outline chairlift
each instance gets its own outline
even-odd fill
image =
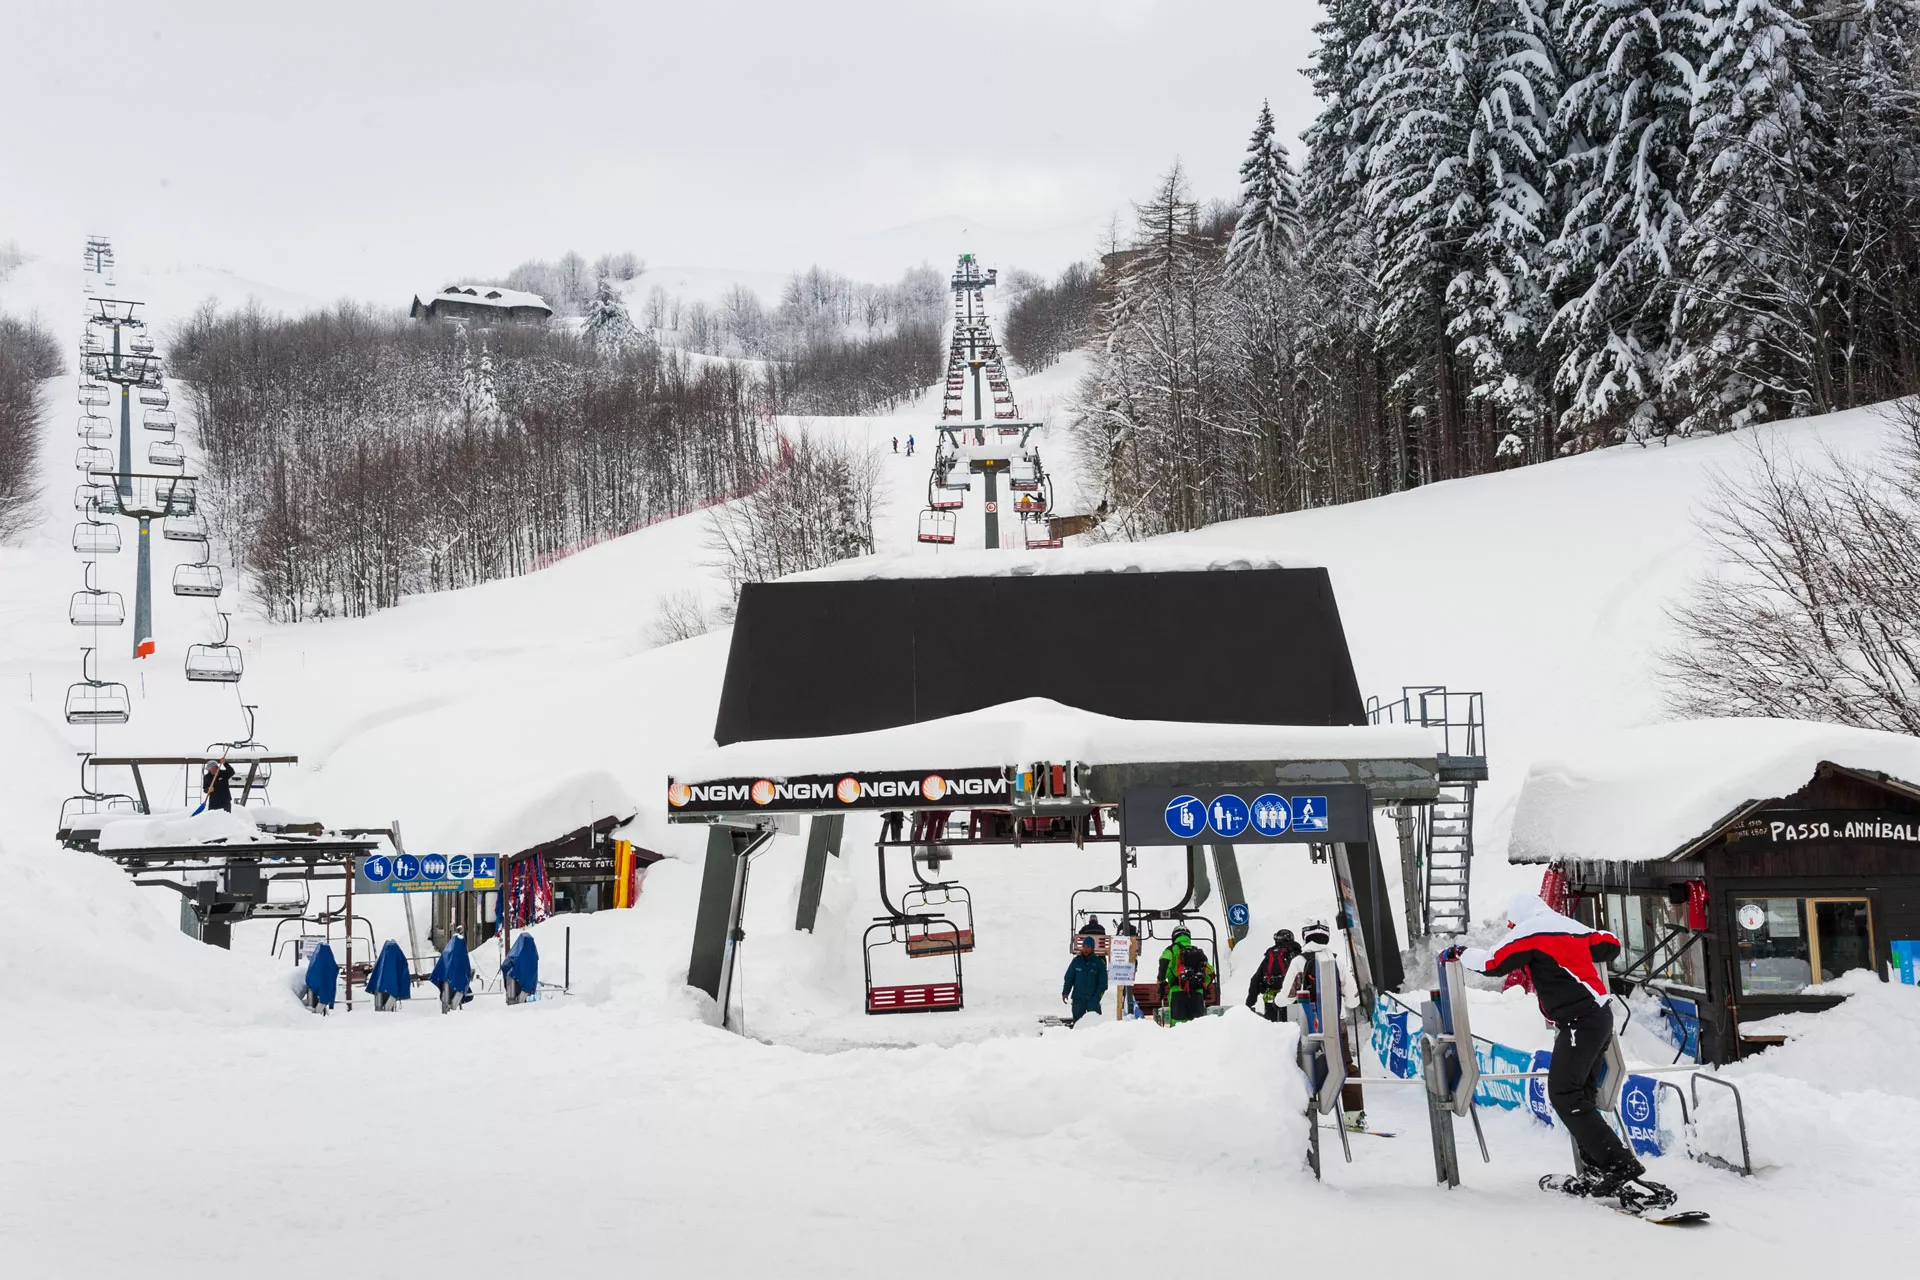
[[[143,414],[143,425],[145,429],[157,432],[172,432],[177,425],[174,413],[169,408],[146,409]]]
[[[197,514],[196,486],[190,481],[182,480],[172,480],[163,483],[161,496],[164,502],[165,512],[168,516],[189,516]]]
[[[163,408],[167,407],[169,400],[168,394],[163,388],[143,386],[139,393],[138,399],[142,405]]]
[[[918,957],[973,951],[975,947],[974,921],[970,893],[958,883],[922,881],[902,893],[900,905],[903,913],[917,922],[903,925],[902,937],[907,956]]]
[[[119,592],[95,589],[84,589],[73,594],[70,599],[69,617],[71,625],[87,627],[118,626],[125,622],[124,600]]]
[[[185,467],[185,458],[183,447],[177,443],[169,441],[155,441],[148,446],[147,459],[150,465],[164,467]]]
[[[79,390],[79,404],[88,407],[106,407],[110,402],[110,389],[105,383],[83,382]]]
[[[1119,931],[1121,922],[1130,916],[1136,918],[1142,914],[1142,902],[1139,892],[1130,888],[1122,892],[1117,881],[1111,884],[1088,887],[1074,891],[1070,896],[1070,919],[1073,938],[1077,940],[1090,919],[1104,914],[1116,922],[1108,932],[1115,933]],[[1103,905],[1102,899],[1111,900],[1112,905]]]
[[[102,446],[84,445],[77,450],[75,457],[75,469],[81,473],[91,475],[97,472],[112,474],[115,468],[115,460],[111,451]]]
[[[1041,528],[1044,517],[1036,517],[1029,519],[1023,519],[1023,536],[1026,549],[1060,549],[1063,545],[1063,539],[1052,537],[1050,526],[1046,526],[1047,532],[1036,537],[1035,530]]]
[[[218,597],[223,589],[223,579],[219,566],[206,562],[179,565],[175,568],[172,580],[172,590],[175,595],[192,597],[211,598]]]
[[[85,514],[99,514],[110,515],[117,514],[119,509],[119,498],[117,489],[111,484],[83,484],[76,489],[74,502],[76,511]]]
[[[73,535],[73,551],[85,555],[114,554],[121,550],[120,530],[117,525],[92,521],[76,524]]]
[[[137,336],[130,339],[128,344],[129,348],[134,354],[145,355],[151,355],[154,351],[155,344],[150,337],[142,336]]]
[[[948,511],[930,508],[920,514],[918,526],[918,541],[925,543],[944,544],[954,544],[956,536],[956,518]]]
[[[124,684],[100,680],[95,673],[93,647],[82,649],[82,681],[69,687],[65,703],[65,716],[67,723],[77,725],[122,724],[129,722],[131,706],[129,692]],[[82,788],[89,797],[104,798],[86,783],[85,765],[82,761]]]
[[[225,643],[188,645],[184,662],[185,678],[191,682],[233,683],[242,679],[244,664],[240,647]],[[256,786],[261,781],[256,777]]]
[[[949,511],[964,508],[964,497],[934,480],[930,480],[928,504],[929,508],[938,511]]]
[[[952,929],[952,923],[939,916],[897,917],[877,917],[863,935],[863,966],[865,986],[865,1012],[870,1015],[913,1012],[954,1011],[964,1007],[960,950],[952,949],[937,953],[950,956],[953,966],[953,976],[950,982],[886,985],[876,985],[873,976],[873,955],[876,950],[897,945],[905,948],[908,929]]]
[[[81,439],[90,441],[111,439],[114,433],[114,427],[110,419],[101,415],[83,414],[78,421],[78,434]]]
[[[169,541],[207,541],[209,536],[206,518],[196,512],[176,513],[169,510],[163,526],[162,538]]]

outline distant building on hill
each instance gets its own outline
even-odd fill
[[[437,291],[415,294],[409,314],[416,319],[452,319],[477,321],[481,323],[543,323],[552,316],[553,310],[541,297],[533,293],[484,284],[450,284]]]

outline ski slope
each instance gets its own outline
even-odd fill
[[[235,622],[263,740],[303,759],[274,784],[274,801],[345,826],[400,821],[413,849],[510,847],[624,805],[639,813],[636,839],[671,856],[649,872],[638,908],[538,925],[548,979],[570,942],[573,992],[510,1010],[491,995],[450,1019],[417,1000],[399,1016],[312,1017],[298,1008],[256,922],[224,953],[181,937],[175,900],[49,838],[83,737],[60,720],[57,697],[78,667],[63,602],[80,577],[69,550],[72,379],[52,388],[46,526],[26,547],[0,549],[0,853],[10,890],[0,902],[0,1232],[11,1272],[26,1275],[402,1275],[437,1266],[759,1275],[1032,1275],[1116,1261],[1154,1275],[1212,1265],[1393,1274],[1435,1249],[1482,1270],[1550,1263],[1568,1277],[1706,1269],[1736,1252],[1781,1268],[1871,1260],[1902,1246],[1920,1179],[1916,993],[1875,985],[1785,1049],[1742,1065],[1761,1176],[1745,1181],[1669,1156],[1653,1172],[1716,1215],[1709,1231],[1652,1237],[1646,1225],[1537,1192],[1534,1178],[1567,1165],[1564,1138],[1510,1112],[1486,1116],[1494,1164],[1469,1163],[1461,1190],[1437,1191],[1414,1091],[1370,1090],[1369,1117],[1399,1138],[1364,1137],[1318,1186],[1305,1171],[1290,1035],[1238,1009],[1253,954],[1225,967],[1227,1015],[1169,1033],[1140,1023],[1040,1030],[1057,1003],[1071,890],[1113,878],[1113,853],[1042,849],[966,854],[951,868],[974,892],[980,947],[966,958],[967,1010],[933,1017],[861,1015],[859,932],[879,908],[870,819],[850,818],[814,934],[793,931],[800,841],[783,836],[755,863],[737,990],[747,1037],[717,1030],[711,1003],[683,986],[703,832],[664,823],[665,776],[710,742],[727,632],[658,648],[645,634],[664,598],[688,589],[719,601],[702,515],[665,522],[519,579],[411,600],[374,618],[271,625],[242,608]],[[1884,422],[1867,411],[1653,450],[1621,449],[1330,510],[1244,521],[1161,542],[1201,554],[1235,547],[1330,568],[1364,691],[1432,681],[1486,691],[1492,732],[1474,904],[1486,916],[1539,871],[1501,863],[1513,797],[1529,761],[1595,730],[1659,719],[1653,676],[1668,604],[1707,563],[1692,521],[1715,474],[1738,474],[1754,440],[1808,459],[1868,456],[1888,437]],[[243,727],[231,691],[185,685],[177,661],[210,608],[161,594],[155,616],[160,655],[137,665],[116,649],[105,673],[138,686],[133,724],[100,736],[114,750],[194,751]],[[784,422],[886,450],[881,544],[892,555],[952,555],[914,542],[939,391],[894,416]],[[1255,939],[1332,910],[1324,871],[1288,854],[1244,863]],[[1099,640],[1065,620],[1009,623],[1009,647],[982,662],[1052,660]],[[1485,992],[1479,1024],[1517,1046],[1545,1033],[1524,998]],[[1081,367],[1075,359],[1014,385],[1025,415],[1056,417]],[[1178,897],[1178,863],[1144,850],[1135,882],[1150,903]],[[980,545],[976,493],[955,548]],[[381,936],[406,937],[397,909],[382,903]],[[1042,441],[1050,470],[1069,465],[1063,441]],[[911,431],[923,447],[909,460],[889,450]],[[130,593],[130,555],[106,572]],[[1080,509],[1063,474],[1059,508]]]

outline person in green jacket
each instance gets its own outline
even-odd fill
[[[1108,984],[1108,969],[1106,960],[1097,954],[1095,939],[1090,936],[1082,936],[1078,950],[1067,968],[1063,983],[1062,1002],[1070,1002],[1072,1017],[1075,1022],[1088,1012],[1099,1013],[1102,999]]]
[[[1194,944],[1188,929],[1181,927],[1176,929],[1171,942],[1160,957],[1158,979],[1163,1006],[1167,1008],[1169,1023],[1178,1024],[1206,1014],[1208,993],[1215,972],[1204,950]]]

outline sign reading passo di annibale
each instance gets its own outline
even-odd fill
[[[1910,844],[1920,846],[1920,817],[1888,811],[1784,809],[1759,811],[1740,821],[1727,836],[1726,845],[1729,852],[1815,843],[1858,842],[1889,844]]]

